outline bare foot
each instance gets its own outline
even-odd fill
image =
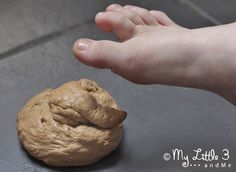
[[[236,99],[232,100],[232,90],[236,98],[236,81],[232,81],[236,75],[236,43],[235,33],[235,24],[204,28],[191,30],[180,26],[176,24],[165,14],[159,11],[151,11],[135,6],[122,6],[114,4],[107,7],[106,12],[102,12],[98,13],[95,20],[98,27],[107,32],[114,32],[121,42],[115,42],[106,40],[98,41],[87,39],[79,39],[74,45],[73,49],[76,56],[80,61],[88,65],[100,68],[109,68],[114,72],[131,81],[136,83],[147,84],[161,84],[191,87],[205,89],[214,92],[223,96],[227,99],[236,104]],[[223,43],[227,41],[232,42],[229,46]]]
[[[164,13],[157,11],[152,11],[150,12],[141,8],[133,6],[127,6],[123,7],[112,4],[114,5],[108,6],[106,12],[102,12],[98,13],[95,20],[97,25],[103,30],[109,32],[115,32],[115,33],[121,42],[115,42],[104,40],[100,41],[96,41],[85,39],[81,39],[75,43],[74,52],[80,61],[89,65],[100,68],[109,68],[114,72],[122,76],[127,79],[137,83],[151,83],[174,84],[172,79],[168,78],[177,78],[174,80],[178,81],[177,75],[182,78],[183,69],[179,70],[181,65],[182,66],[187,64],[190,60],[186,60],[185,58],[177,57],[179,49],[175,44],[185,35],[188,30],[177,25],[167,17]],[[181,58],[182,58],[181,63],[179,62]],[[176,54],[173,56],[170,54]]]

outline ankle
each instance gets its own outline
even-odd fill
[[[193,78],[195,82],[194,87],[204,89],[218,93],[224,92],[224,90],[231,90],[236,88],[236,80],[234,79],[236,75],[236,35],[236,23],[232,24],[225,25],[219,26],[193,30],[192,36],[191,36],[194,41],[193,46],[194,44],[195,48],[192,47],[193,54],[197,55],[195,59],[196,60],[195,67],[197,69],[194,74],[197,77]]]

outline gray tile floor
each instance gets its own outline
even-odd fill
[[[155,85],[143,86],[133,84],[112,73],[108,70],[100,70],[89,67],[82,64],[74,58],[71,49],[74,41],[82,36],[97,39],[115,39],[113,35],[104,33],[97,29],[93,21],[94,16],[98,11],[102,11],[110,3],[130,4],[137,5],[150,9],[156,9],[164,11],[179,24],[191,28],[215,25],[215,21],[222,23],[227,23],[236,20],[236,13],[234,9],[235,1],[211,0],[193,0],[189,1],[181,0],[122,0],[112,1],[104,0],[94,1],[70,0],[46,1],[48,0],[35,1],[27,0],[23,1],[9,0],[0,2],[0,98],[0,112],[1,116],[0,125],[0,172],[67,171],[138,171],[172,172],[219,171],[225,172],[236,170],[236,141],[235,137],[236,129],[236,108],[222,98],[210,93],[199,90]],[[21,146],[18,140],[16,129],[16,115],[28,99],[45,88],[58,86],[66,81],[77,80],[83,77],[95,80],[112,94],[123,109],[129,113],[125,123],[125,136],[121,145],[116,151],[96,164],[81,168],[54,168],[46,166],[28,155]],[[163,153],[168,152],[175,148],[183,149],[188,154],[198,147],[207,150],[214,149],[219,152],[225,148],[230,150],[230,160],[226,163],[232,163],[232,168],[223,169],[186,168],[181,167],[181,162],[171,161],[166,162],[162,158]]]

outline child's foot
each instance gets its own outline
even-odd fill
[[[115,4],[109,6],[105,12],[98,13],[96,17],[96,24],[103,30],[107,32],[115,32],[121,42],[116,42],[104,40],[100,41],[96,41],[87,39],[81,39],[76,42],[73,49],[76,56],[80,61],[88,65],[100,68],[109,68],[114,72],[133,82],[145,84],[152,83],[191,87],[205,89],[213,91],[226,97],[224,91],[229,85],[230,74],[229,68],[235,72],[234,76],[236,75],[235,66],[227,66],[231,59],[227,56],[225,61],[223,52],[228,51],[236,57],[236,52],[231,50],[236,48],[231,46],[227,47],[221,44],[230,37],[232,30],[234,34],[235,26],[229,25],[207,28],[190,30],[182,27],[176,24],[165,14],[159,11],[148,11],[142,8],[133,6],[122,6]],[[230,84],[230,88],[236,88],[236,81]],[[233,59],[235,64],[236,60]]]
[[[98,13],[96,17],[96,24],[103,30],[108,32],[113,31],[122,42],[114,42],[105,40],[101,41],[96,41],[85,39],[81,39],[74,44],[74,52],[80,61],[89,65],[100,68],[110,68],[113,72],[117,73],[125,78],[137,83],[153,83],[153,82],[165,84],[175,84],[180,76],[182,77],[184,71],[181,67],[190,63],[190,60],[179,56],[179,51],[185,50],[188,47],[180,47],[182,46],[179,41],[183,39],[183,37],[188,31],[188,30],[177,25],[163,13],[158,11],[148,11],[142,8],[133,6],[127,6],[123,7],[119,5],[110,5],[105,12]],[[174,81],[170,78],[175,78],[175,81]]]

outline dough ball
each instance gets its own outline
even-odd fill
[[[60,87],[56,89],[48,89],[38,94],[29,101],[18,114],[17,127],[20,140],[27,151],[36,158],[50,165],[59,167],[66,166],[81,166],[93,163],[112,152],[120,143],[123,133],[122,121],[124,120],[127,114],[120,109],[109,93],[100,87],[93,81],[85,79],[82,79],[78,81],[72,81],[64,84]]]

